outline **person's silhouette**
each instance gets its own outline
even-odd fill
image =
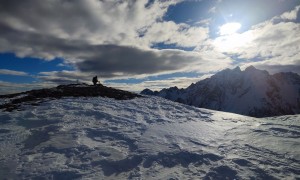
[[[94,85],[95,85],[99,82],[97,76],[93,77],[93,81],[92,79]]]

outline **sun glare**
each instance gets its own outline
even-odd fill
[[[221,26],[219,32],[220,36],[215,39],[214,42],[215,46],[222,52],[234,52],[239,48],[245,47],[246,46],[253,41],[253,33],[252,31],[248,31],[241,33],[236,32],[241,28],[241,24],[236,22],[231,22],[233,23],[228,23]]]
[[[227,23],[223,25],[220,28],[220,32],[219,30],[220,35],[228,35],[236,33],[241,27],[241,24],[236,22],[231,22],[233,23]]]

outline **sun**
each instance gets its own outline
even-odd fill
[[[241,24],[237,22],[230,22],[232,23],[227,23],[223,25],[219,28],[221,30],[219,31],[220,35],[228,35],[236,33],[241,27]]]
[[[220,30],[219,32],[220,36],[215,39],[214,40],[214,44],[217,48],[219,50],[222,52],[233,53],[237,51],[239,49],[246,46],[253,41],[254,36],[252,31],[248,31],[241,33],[236,32],[241,28],[242,25],[241,24],[236,22],[231,22],[233,23],[227,23],[223,25],[219,28]]]

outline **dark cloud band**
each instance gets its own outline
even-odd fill
[[[84,58],[85,60],[81,62],[76,63],[78,69],[84,72],[95,72],[102,75],[107,76],[113,76],[118,74],[133,75],[146,74],[150,74],[162,72],[167,71],[171,71],[183,69],[199,60],[201,58],[196,56],[190,56],[186,53],[182,51],[176,50],[143,50],[136,48],[123,46],[111,45],[103,45],[94,47],[93,52],[91,57]]]

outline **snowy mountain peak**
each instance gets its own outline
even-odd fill
[[[211,77],[217,76],[221,77],[222,76],[238,76],[245,75],[247,74],[248,76],[261,75],[269,75],[269,73],[267,71],[263,70],[256,69],[254,66],[250,66],[248,67],[243,71],[241,70],[239,66],[237,66],[237,67],[233,69],[229,69],[229,68],[223,70],[217,73],[213,76]]]
[[[235,67],[237,68],[231,69],[228,68],[217,73],[210,78],[215,79],[222,80],[225,79],[230,79],[235,78],[241,75],[242,71],[241,71],[240,67]]]
[[[269,73],[265,70],[261,70],[257,69],[253,66],[250,66],[245,69],[245,73],[252,75],[254,74],[263,75],[269,75]]]
[[[249,66],[243,71],[238,67],[231,69],[226,69],[208,78],[191,85],[185,89],[173,89],[175,88],[164,89],[158,92],[152,93],[148,93],[148,95],[154,95],[175,101],[198,107],[235,113],[257,117],[262,117],[300,113],[300,76],[295,73],[279,73],[271,75],[266,71],[257,69],[253,66]],[[143,91],[142,94],[146,94]]]
[[[145,89],[140,93],[143,94],[148,95],[152,95],[153,93],[153,91],[147,88]]]
[[[245,70],[246,72],[250,72],[253,71],[251,72],[256,71],[259,70],[254,67],[254,66],[250,65],[252,66],[248,66]]]
[[[236,71],[241,72],[241,70],[239,66],[238,66],[232,70]]]

